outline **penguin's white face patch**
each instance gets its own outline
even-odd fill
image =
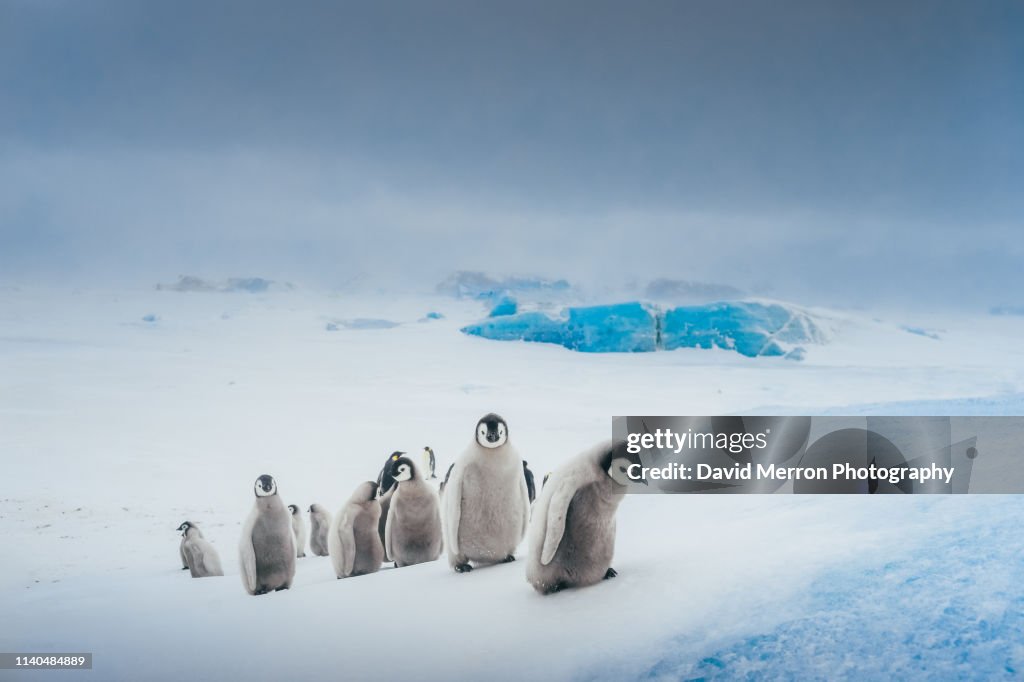
[[[412,472],[410,467],[406,464],[400,464],[398,467],[394,477],[395,480],[401,482],[410,480],[412,477]]]
[[[266,497],[275,495],[277,491],[276,481],[272,480],[269,482],[269,486],[265,487],[265,482],[261,479],[257,479],[254,486],[255,494],[258,497]]]
[[[628,476],[629,467],[634,464],[630,459],[623,457],[613,459],[607,472],[610,477],[620,485],[627,486],[638,482]]]
[[[499,448],[507,442],[507,432],[505,424],[498,422],[494,428],[489,428],[485,422],[478,425],[477,438],[477,442],[482,446],[489,449]]]

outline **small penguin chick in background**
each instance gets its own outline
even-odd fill
[[[342,578],[372,573],[380,569],[384,556],[384,550],[380,538],[378,528],[381,506],[377,496],[377,484],[370,480],[359,485],[344,506],[336,514],[331,526],[328,539],[328,549],[337,578]]]
[[[616,534],[615,513],[630,484],[646,482],[630,480],[627,473],[630,464],[640,464],[639,456],[627,452],[625,444],[606,441],[583,452],[552,473],[536,503],[529,530],[529,554],[527,562],[527,579],[539,593],[548,594],[570,587],[587,586],[618,575],[611,566]]]
[[[330,514],[324,506],[318,504],[314,504],[309,507],[310,521],[310,547],[313,554],[317,556],[328,556],[329,550],[327,541],[331,520]]]
[[[219,556],[212,544],[205,539],[200,531],[193,523],[186,521],[179,528],[182,532],[183,539],[182,549],[191,573],[191,577],[196,578],[219,576],[224,576]]]
[[[428,446],[424,446],[423,453],[425,479],[432,480],[437,478],[435,471],[436,465],[436,461],[434,451]]]
[[[243,527],[239,547],[239,558],[243,585],[249,594],[261,595],[271,591],[289,589],[294,578],[296,559],[295,541],[289,512],[279,497],[276,481],[270,475],[261,475],[254,484],[255,502],[252,510]]]
[[[287,506],[291,516],[293,532],[295,536],[296,554],[298,558],[306,557],[305,548],[307,541],[307,532],[304,520],[297,505],[292,504]]]
[[[186,520],[176,530],[182,533],[182,538],[179,544],[179,554],[182,565],[182,570],[190,570],[185,552],[185,532],[189,527],[193,527],[198,534],[199,537],[203,537],[201,532],[198,527],[194,524]]]

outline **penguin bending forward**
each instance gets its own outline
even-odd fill
[[[307,541],[307,530],[304,521],[297,505],[292,504],[287,507],[291,515],[292,526],[295,537],[296,549],[296,557],[301,558],[306,556],[304,551]]]
[[[239,551],[242,581],[246,591],[254,595],[261,595],[270,591],[288,589],[294,580],[296,555],[294,536],[289,513],[278,494],[276,481],[269,475],[262,475],[256,481],[254,487],[256,497],[253,509],[243,527]]]
[[[362,575],[378,571],[385,556],[378,530],[381,506],[376,496],[378,485],[370,480],[359,485],[345,505],[338,511],[332,523],[328,537],[328,547],[334,569],[338,578]]]
[[[410,458],[402,457],[392,464],[392,474],[397,486],[391,499],[385,532],[385,546],[388,557],[399,567],[412,565],[436,560],[443,550],[443,537],[437,493],[423,479]]]
[[[199,528],[190,522],[186,521],[179,528],[182,532],[183,539],[181,549],[190,570],[191,577],[198,578],[224,575],[219,556],[213,545],[204,538]]]
[[[328,542],[328,535],[331,522],[331,516],[327,509],[323,506],[318,504],[314,504],[309,507],[310,523],[310,548],[313,554],[317,556],[327,556],[329,553]]]
[[[614,554],[615,532],[615,513],[630,483],[643,481],[632,481],[626,474],[629,464],[640,463],[639,456],[627,453],[623,443],[614,446],[610,440],[585,451],[552,473],[537,500],[529,531],[529,553],[526,570],[527,579],[539,593],[548,594],[570,587],[587,586],[618,575],[610,565]]]
[[[471,562],[492,563],[513,561],[515,551],[525,534],[530,514],[530,503],[523,461],[509,441],[508,426],[502,417],[492,413],[481,418],[476,425],[473,441],[455,462],[445,489],[443,506],[445,539],[450,567],[460,573],[472,570]]]

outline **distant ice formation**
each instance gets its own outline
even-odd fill
[[[290,284],[279,285],[272,280],[256,277],[229,278],[224,281],[213,281],[190,275],[181,275],[175,284],[157,284],[155,289],[183,292],[234,292],[263,293],[280,286],[286,289],[293,288]]]
[[[695,281],[660,278],[651,281],[646,288],[645,294],[649,299],[677,302],[703,302],[735,299],[744,296],[742,291],[732,286],[728,285]]]
[[[821,325],[808,313],[797,308],[774,303],[739,301],[677,307],[663,310],[657,306],[635,301],[609,305],[565,308],[558,317],[535,311],[492,317],[461,329],[464,333],[496,340],[517,340],[557,344],[578,352],[647,352],[685,348],[719,348],[733,350],[747,357],[783,356],[801,361],[807,353],[801,344],[823,344],[828,338]]]
[[[571,288],[569,282],[563,279],[553,280],[536,277],[514,277],[496,278],[480,272],[460,271],[453,274],[437,285],[436,290],[440,293],[462,298],[487,299],[495,299],[510,293],[521,292],[549,293],[566,292]]]

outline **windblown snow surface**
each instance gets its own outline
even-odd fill
[[[338,581],[327,558],[300,558],[293,589],[256,598],[244,593],[238,574],[237,543],[258,474],[274,474],[286,504],[340,506],[360,481],[374,478],[387,453],[433,446],[441,473],[470,440],[478,416],[493,410],[507,417],[512,441],[539,477],[608,434],[615,414],[719,414],[833,412],[885,414],[955,411],[966,405],[984,413],[1020,413],[1024,391],[1024,318],[1013,316],[889,316],[826,311],[835,326],[829,344],[809,347],[804,362],[747,357],[719,348],[638,354],[581,354],[554,345],[496,342],[459,333],[459,328],[486,315],[488,303],[470,299],[313,292],[66,291],[8,287],[0,292],[0,453],[3,457],[0,652],[94,652],[92,671],[0,671],[0,679],[190,680],[373,679],[424,680],[778,678],[880,679],[999,678],[1023,671],[1021,551],[1024,501],[1012,496],[921,497],[631,496],[619,508],[615,580],[542,598],[525,583],[522,561],[457,575],[442,561]],[[220,553],[227,576],[197,580],[180,570],[176,527],[186,519],[197,522]],[[388,320],[390,324],[325,327],[335,320]],[[943,330],[940,339],[905,332],[906,325]]]

